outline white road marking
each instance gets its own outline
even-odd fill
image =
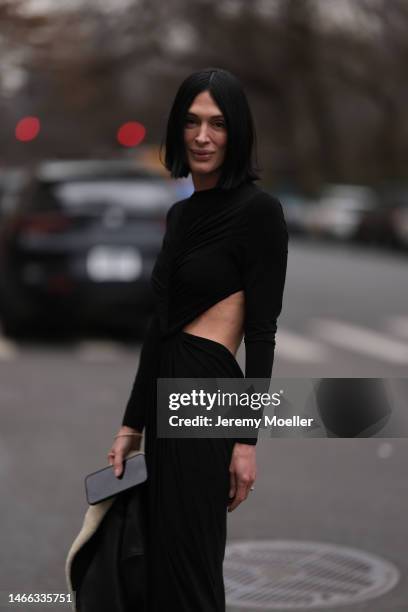
[[[382,442],[378,445],[377,450],[377,456],[381,459],[387,459],[392,455],[393,451],[393,445],[389,442]]]
[[[87,362],[114,362],[123,357],[124,353],[121,343],[103,340],[87,341],[85,340],[80,342],[76,345],[75,352],[80,359]]]
[[[299,364],[312,364],[327,363],[333,356],[334,347],[338,347],[344,350],[373,357],[380,361],[386,361],[396,364],[408,364],[408,343],[394,337],[408,337],[408,317],[390,315],[386,319],[386,327],[394,336],[351,323],[334,319],[325,319],[315,318],[308,321],[308,328],[312,335],[305,334],[280,327],[277,333],[277,351],[280,359]],[[72,353],[83,362],[106,363],[114,363],[129,355],[129,347],[118,341],[113,341],[109,339],[85,339],[67,349],[67,354]],[[22,353],[19,343],[0,336],[0,361],[13,361]],[[139,350],[143,346],[140,342]]]
[[[314,363],[320,363],[328,360],[330,352],[324,345],[319,342],[310,340],[302,335],[279,327],[277,334],[277,350],[279,357],[293,362]]]
[[[313,332],[321,338],[330,343],[341,348],[357,353],[368,355],[375,358],[380,361],[388,361],[397,364],[408,364],[408,344],[391,338],[387,335],[381,333],[358,325],[335,320],[321,319],[314,319],[308,322]]]
[[[386,326],[388,330],[395,335],[405,338],[408,338],[408,316],[391,316],[387,318]]]
[[[18,353],[18,349],[17,344],[3,337],[0,337],[0,361],[10,361],[16,358]]]

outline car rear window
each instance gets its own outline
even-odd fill
[[[108,207],[120,207],[131,212],[161,212],[167,209],[174,200],[175,193],[171,185],[160,181],[123,178],[111,178],[101,179],[71,180],[55,182],[40,182],[35,191],[31,204],[33,209],[62,209],[70,212],[89,210],[89,212],[98,212]]]

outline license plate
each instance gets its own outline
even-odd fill
[[[142,258],[139,252],[132,247],[115,248],[111,247],[98,246],[91,249],[88,253],[86,263],[87,274],[91,280],[99,282],[104,281],[132,281],[140,277],[142,272]]]

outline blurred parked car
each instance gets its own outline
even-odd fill
[[[365,212],[362,218],[360,226],[359,237],[364,243],[379,245],[394,248],[408,249],[408,186],[383,185],[377,189],[378,197],[378,201],[377,206],[373,209]]]
[[[284,209],[285,219],[290,233],[295,234],[304,234],[307,229],[307,223],[306,219],[313,205],[314,201],[295,191],[277,190],[270,190],[271,194],[277,196],[280,200]]]
[[[26,173],[20,168],[14,167],[0,170],[0,223],[4,215],[12,210],[15,200],[15,196],[22,187]]]
[[[140,329],[151,310],[152,298],[149,280],[154,263],[160,248],[165,226],[165,216],[170,205],[178,199],[177,183],[152,172],[136,167],[133,160],[87,161],[55,161],[43,162],[27,177],[12,209],[4,218],[0,231],[0,304],[3,333],[14,336],[30,331],[43,322],[85,321],[106,323],[110,325]]]
[[[358,236],[360,223],[363,215],[376,207],[376,194],[372,188],[358,185],[328,185],[324,190],[314,206],[310,208],[305,220],[307,231],[316,236],[321,236],[344,240],[356,239]]]

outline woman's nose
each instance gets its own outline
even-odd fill
[[[208,126],[207,126],[204,124],[202,124],[199,130],[199,132],[197,136],[196,137],[197,142],[203,142],[208,141],[209,137],[208,136]]]

